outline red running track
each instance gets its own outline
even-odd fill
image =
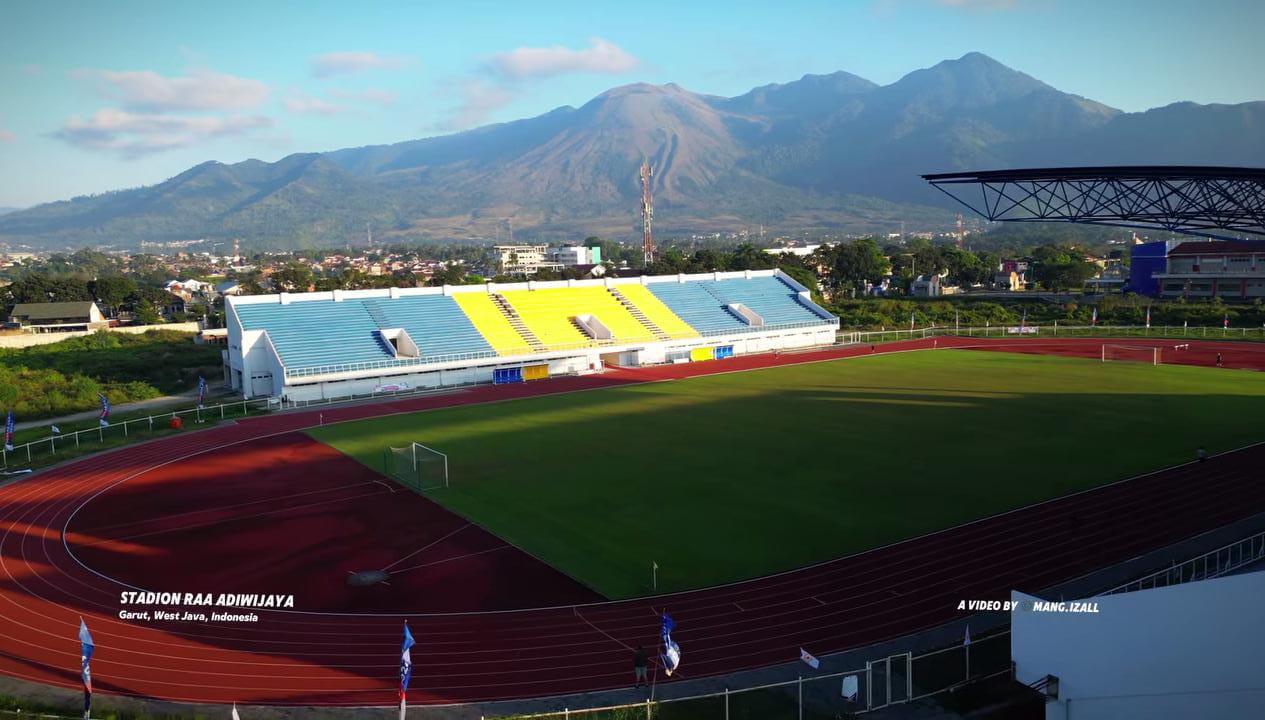
[[[1034,591],[1265,510],[1265,486],[1256,470],[1265,460],[1264,445],[1063,498],[861,554],[771,577],[657,598],[517,611],[408,615],[416,638],[411,702],[434,703],[503,699],[608,689],[629,685],[630,645],[655,643],[660,609],[671,609],[684,655],[683,677],[695,678],[795,660],[801,645],[826,654],[894,638],[961,617],[954,607],[961,598],[1005,598],[1011,589]],[[155,625],[118,620],[120,583],[81,565],[67,544],[91,542],[64,532],[76,510],[98,493],[201,453],[234,447],[214,461],[265,446],[277,436],[316,423],[316,411],[260,417],[81,459],[0,489],[0,674],[73,688],[78,686],[79,647],[75,638],[80,615],[88,620],[95,636],[94,685],[100,691],[188,701],[328,705],[394,705],[401,616],[261,611],[259,623]],[[473,402],[611,386],[615,384],[867,354],[869,346],[754,357],[495,387],[380,404],[322,409],[326,422]],[[1086,347],[1087,341],[995,341],[943,338],[882,346],[882,352],[930,347]],[[245,567],[243,572],[266,577],[266,560],[288,550],[280,544],[256,549],[262,564]],[[90,502],[81,529],[102,529],[108,518],[92,518]],[[145,517],[120,515],[116,524],[144,521]],[[136,553],[162,548],[137,542]],[[1259,367],[1265,367],[1265,347],[1258,347]]]

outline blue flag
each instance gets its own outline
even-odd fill
[[[109,425],[109,420],[110,404],[107,396],[103,393],[99,393],[99,397],[102,409],[100,414],[99,423],[101,427],[105,427]]]
[[[7,415],[7,419],[5,428],[4,449],[7,451],[14,451],[13,439],[15,428],[15,416],[11,409]]]
[[[204,402],[206,390],[206,382],[204,377],[199,376],[197,405],[200,408],[204,406]]]
[[[665,611],[662,615],[662,623],[661,632],[664,649],[662,655],[666,675],[671,676],[678,667],[680,662],[680,650],[678,645],[672,640],[671,635],[676,626],[674,619]]]
[[[85,622],[82,617],[78,637],[81,643],[81,672],[84,689],[84,711],[86,717],[90,710],[92,689],[90,666],[90,662],[94,649],[94,642]]]
[[[406,706],[406,695],[411,676],[412,666],[410,649],[415,643],[414,639],[406,622],[405,621],[403,633],[402,652],[400,664],[400,717],[404,718]]]

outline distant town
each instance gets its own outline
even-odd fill
[[[1237,281],[1217,284],[1207,270],[1192,281],[1164,272],[1185,255],[1227,251],[1226,243],[1150,239],[1122,229],[1088,235],[1079,240],[1042,242],[1051,238],[1008,235],[1002,230],[979,231],[959,226],[957,233],[920,231],[872,236],[761,237],[738,233],[673,238],[657,248],[651,265],[645,265],[642,244],[591,237],[569,244],[447,244],[362,247],[286,252],[248,252],[237,242],[215,244],[229,251],[221,254],[184,247],[165,247],[156,252],[81,250],[70,252],[7,252],[0,255],[0,308],[6,333],[88,330],[112,326],[193,323],[201,330],[224,328],[224,296],[397,287],[412,287],[557,280],[779,268],[815,290],[826,304],[877,298],[1048,299],[1136,294],[1158,297],[1239,299],[1259,296],[1265,289],[1242,277],[1243,268],[1255,269],[1255,246],[1247,242],[1235,257],[1218,260]],[[1147,277],[1130,277],[1131,259],[1137,253]]]

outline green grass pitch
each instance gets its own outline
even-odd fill
[[[428,496],[615,599],[651,592],[651,562],[658,562],[660,592],[700,587],[782,571],[907,538],[1193,458],[1200,444],[1213,453],[1264,439],[1255,421],[1265,409],[1265,373],[984,352],[943,350],[874,356],[391,416],[313,429],[311,435],[381,471],[384,447],[419,441],[449,454],[452,486]]]

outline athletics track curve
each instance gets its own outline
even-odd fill
[[[1257,470],[1265,461],[1265,446],[1256,446],[1198,464],[1186,465],[1004,514],[861,554],[770,577],[663,597],[519,611],[408,616],[416,639],[410,703],[446,703],[544,696],[628,686],[631,646],[656,642],[659,610],[668,607],[678,622],[684,677],[695,678],[795,660],[801,646],[823,655],[895,638],[959,618],[955,603],[962,598],[1006,598],[1011,589],[1038,590],[1265,510],[1265,487]],[[76,562],[62,535],[70,517],[90,497],[134,475],[193,455],[316,424],[419,409],[868,354],[870,345],[807,352],[741,357],[707,363],[629,370],[515,386],[483,386],[461,393],[258,417],[79,459],[0,488],[0,674],[71,688],[78,687],[79,648],[76,636],[80,616],[86,618],[95,635],[94,686],[100,692],[197,702],[305,705],[393,705],[396,697],[400,617],[259,611],[260,622],[240,625],[188,624],[177,630],[117,620],[119,584]],[[954,347],[1096,356],[1102,340],[992,340],[945,338],[880,345],[877,352]],[[1193,342],[1180,361],[1209,365],[1219,351],[1226,366],[1265,368],[1265,345]],[[1121,343],[1174,345],[1173,341],[1129,339]]]

